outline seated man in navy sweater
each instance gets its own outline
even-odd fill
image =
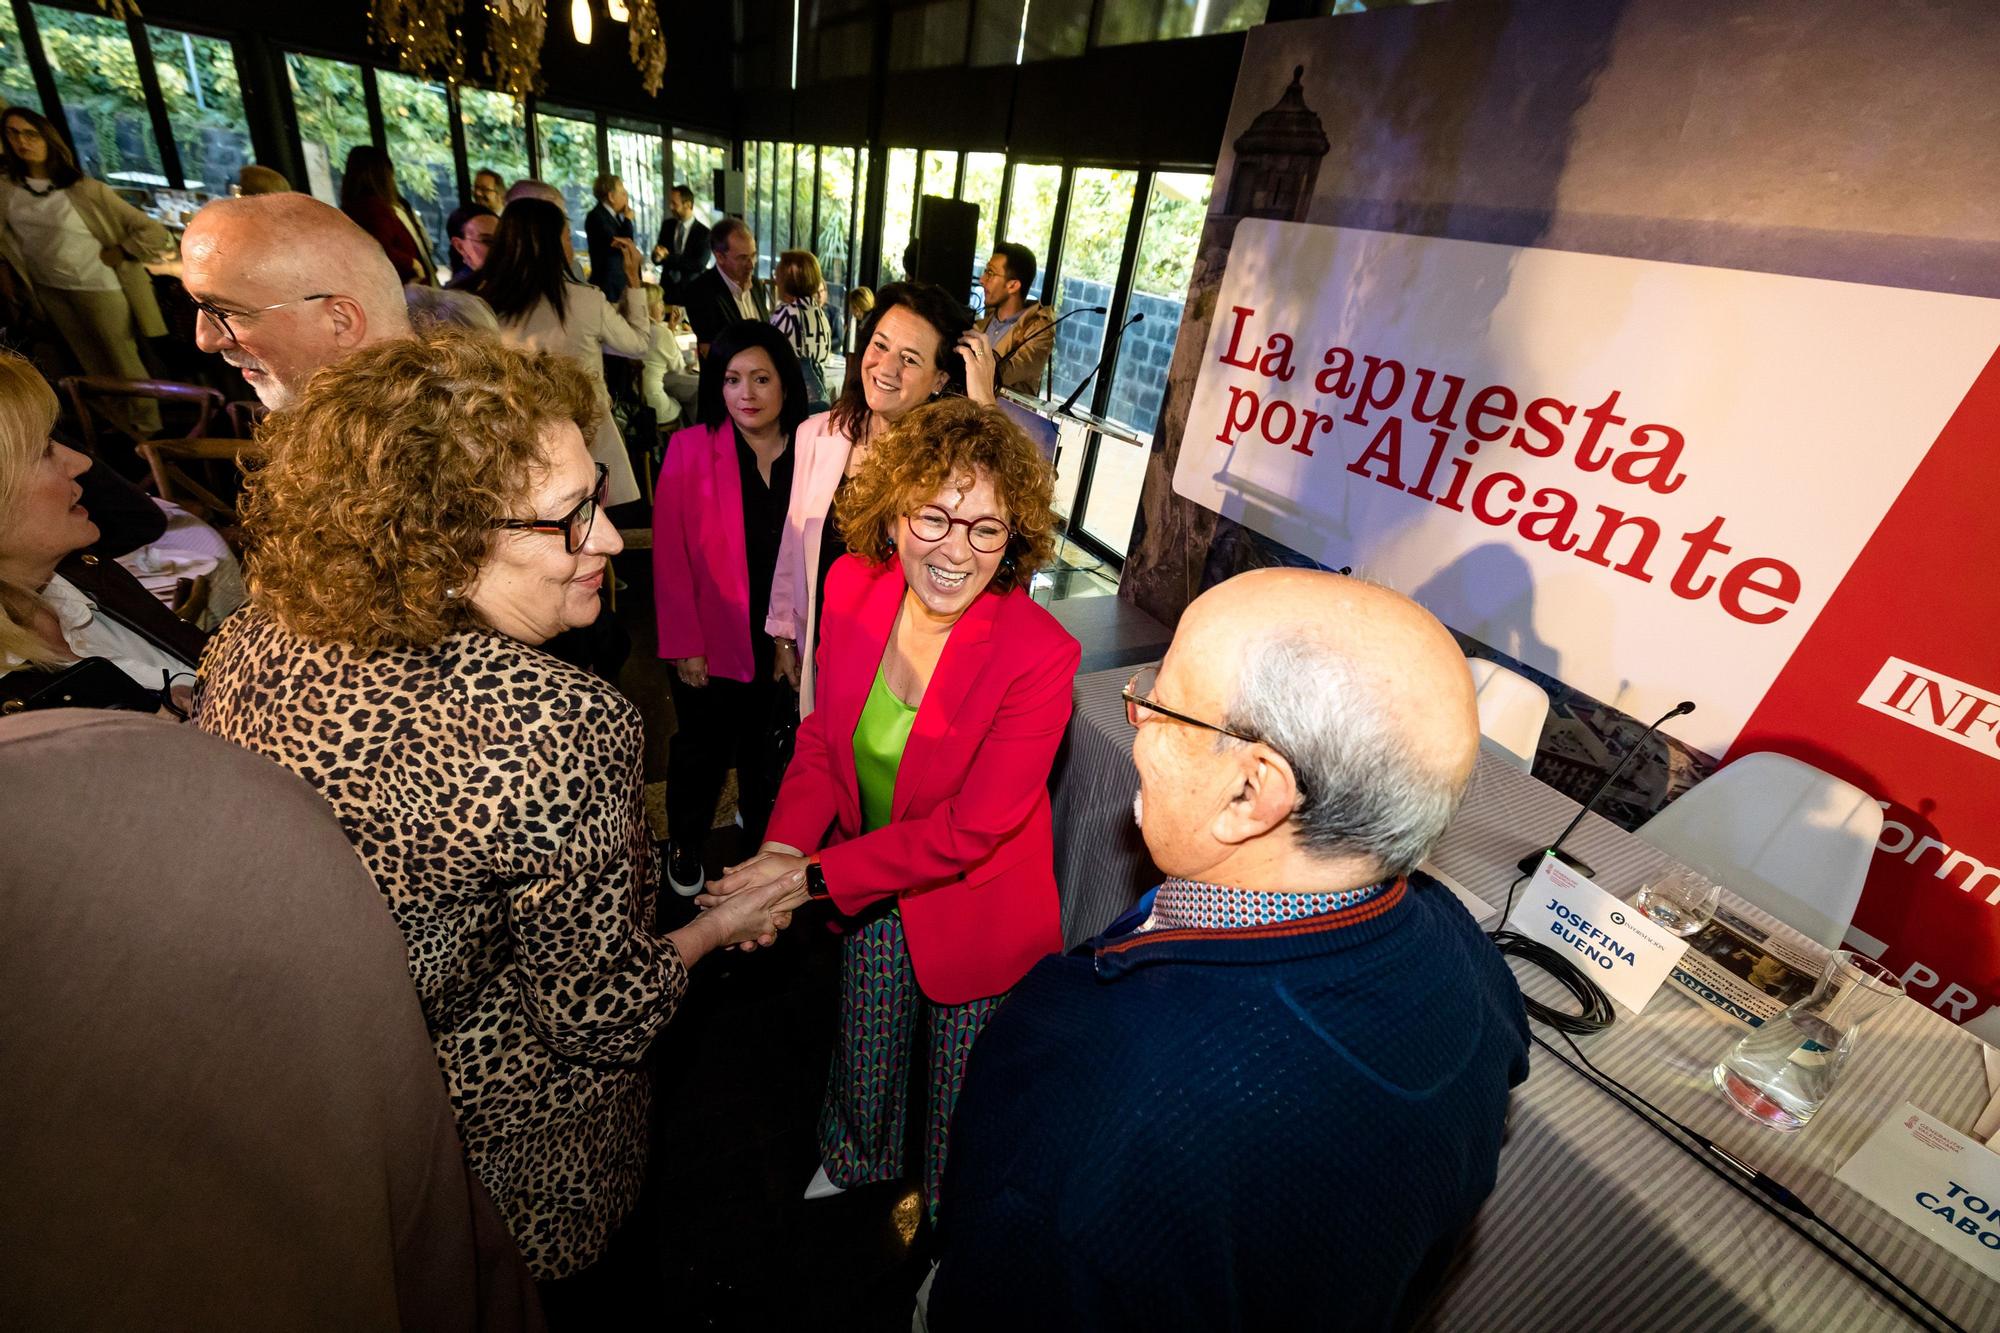
[[[1475,764],[1479,730],[1466,662],[1447,630],[1413,601],[1360,581],[1318,572],[1267,569],[1230,579],[1190,604],[1156,678],[1142,672],[1129,692],[1144,838],[1166,881],[1100,938],[1032,970],[977,1042],[954,1118],[928,1327],[941,1333],[988,1329],[1197,1330],[1383,1329],[1410,1321],[1493,1185],[1510,1089],[1528,1074],[1523,1004],[1509,968],[1448,890],[1412,871],[1452,816]]]

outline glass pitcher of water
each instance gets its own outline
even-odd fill
[[[1872,959],[1843,950],[1830,955],[1811,994],[1744,1036],[1714,1070],[1714,1081],[1725,1098],[1739,1111],[1771,1127],[1790,1132],[1804,1128],[1829,1095],[1853,1047],[1856,1030],[1904,993],[1900,979]]]

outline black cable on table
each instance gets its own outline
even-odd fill
[[[1577,1001],[1577,1013],[1565,1013],[1523,994],[1524,1007],[1531,1017],[1561,1032],[1587,1035],[1608,1028],[1616,1019],[1608,999],[1596,983],[1556,949],[1505,927],[1518,886],[1530,876],[1520,874],[1510,885],[1499,923],[1489,937],[1502,954],[1519,957],[1545,972]]]
[[[1536,1033],[1531,1038],[1568,1067],[1705,1168],[1770,1214],[1888,1301],[1920,1328],[1929,1327],[1919,1312],[1804,1226],[1800,1218],[1819,1226],[1923,1308],[1950,1333],[1968,1333],[1847,1236],[1818,1215],[1797,1196],[1759,1172],[1747,1183],[1741,1175],[1718,1164],[1710,1154],[1722,1151],[1705,1138],[1598,1069],[1564,1031],[1562,1036],[1582,1067]],[[1695,1143],[1678,1138],[1659,1122],[1665,1121]]]

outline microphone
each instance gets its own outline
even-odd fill
[[[1548,848],[1529,853],[1516,864],[1522,874],[1532,876],[1544,856],[1554,856],[1587,879],[1594,878],[1594,871],[1588,864],[1561,850],[1562,844],[1578,826],[1652,734],[1668,720],[1694,712],[1696,705],[1691,701],[1682,701],[1650,725],[1594,790],[1569,824]]]
[[[1008,350],[1008,352],[996,358],[997,367],[1003,368],[1030,343],[1045,335],[1052,335],[1056,327],[1073,316],[1081,313],[1108,314],[1108,309],[1102,306],[1072,308],[1043,326]]]
[[[1103,367],[1105,362],[1117,347],[1126,331],[1144,318],[1143,313],[1134,313],[1108,342],[1099,361],[1058,409],[1055,415],[1060,416],[1069,412],[1083,392]]]

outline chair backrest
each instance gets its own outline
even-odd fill
[[[1488,659],[1468,658],[1468,665],[1475,687],[1481,733],[1507,754],[1525,772],[1530,771],[1550,707],[1548,695],[1542,688],[1525,677]]]
[[[1883,823],[1883,808],[1866,792],[1809,764],[1777,753],[1755,752],[1744,755],[1687,791],[1636,831],[1640,839],[1716,876],[1729,889],[1829,948],[1839,948],[1850,925]]]
[[[260,401],[231,401],[227,406],[227,416],[231,426],[231,433],[238,438],[247,440],[253,438],[257,427],[269,413],[269,409]]]
[[[62,379],[61,386],[70,400],[87,448],[95,455],[101,456],[100,429],[109,428],[128,441],[138,442],[102,411],[93,410],[93,402],[103,399],[150,399],[162,404],[178,404],[191,408],[192,424],[182,434],[182,439],[207,436],[212,419],[225,408],[223,396],[216,388],[170,381],[132,380],[94,376],[75,376]]]

